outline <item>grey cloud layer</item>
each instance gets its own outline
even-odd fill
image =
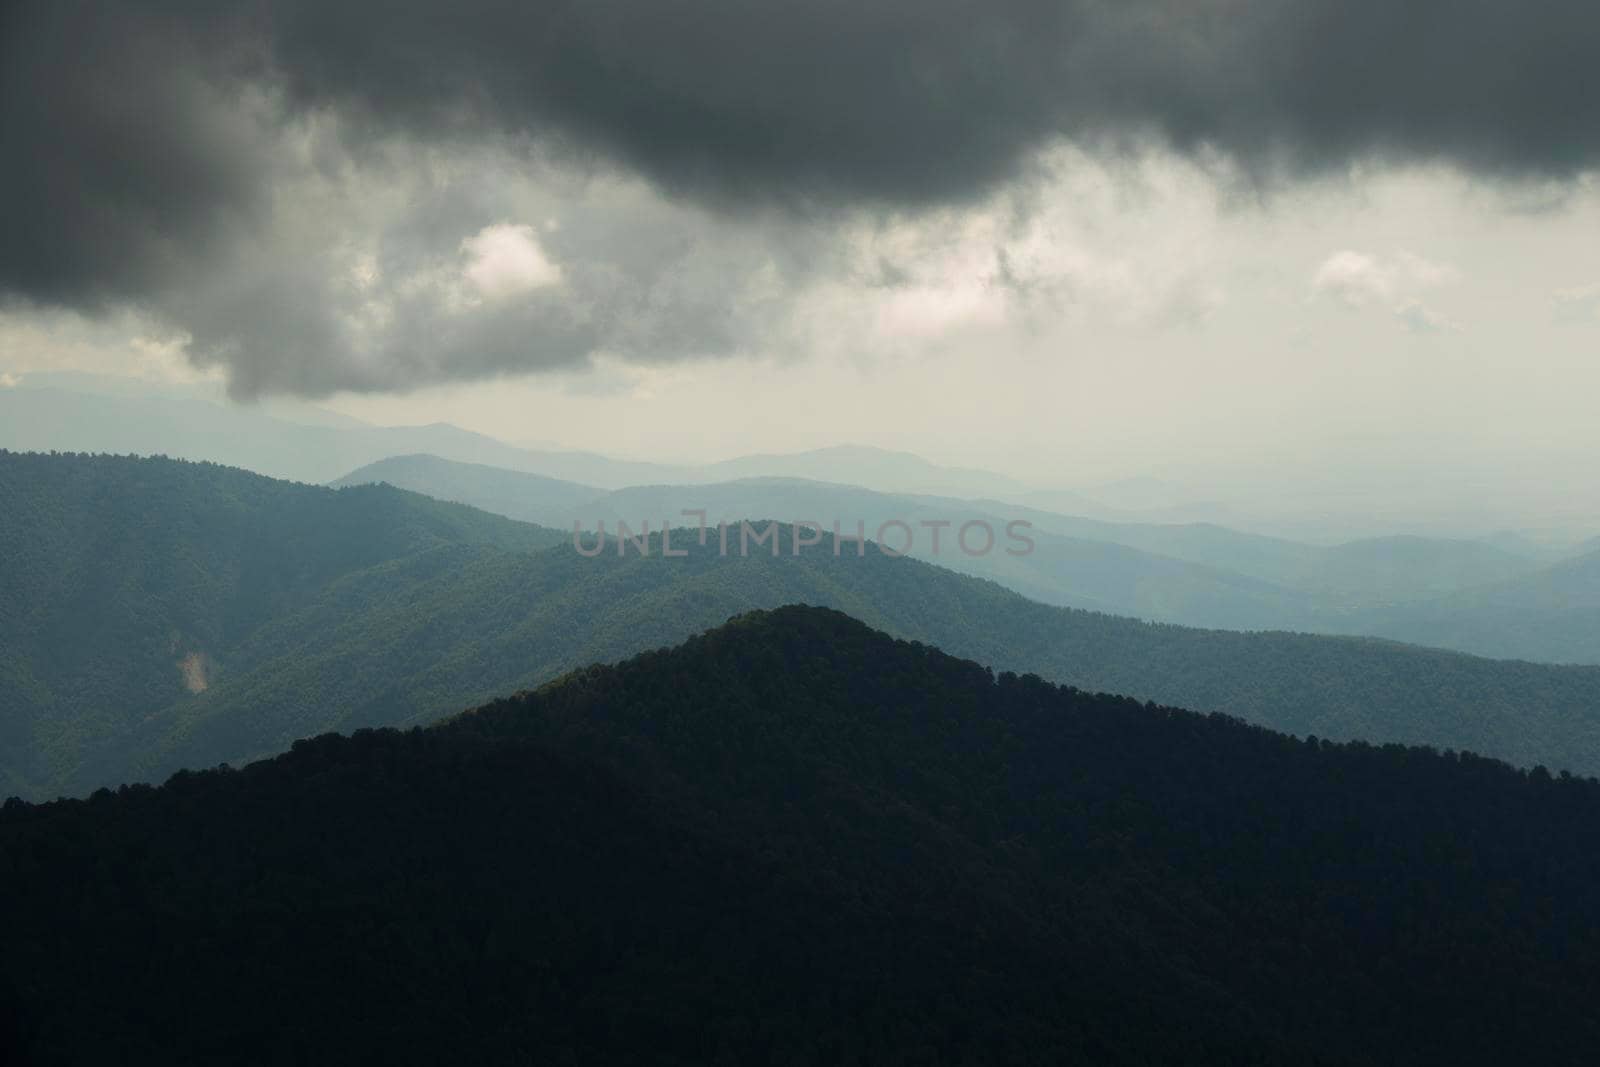
[[[492,330],[482,318],[445,327],[423,299],[406,306],[410,343],[461,347],[460,359],[409,351],[392,338],[381,354],[317,365],[351,346],[342,282],[302,261],[316,244],[277,237],[304,183],[339,175],[383,178],[385,145],[536,147],[581,165],[632,173],[718,213],[748,214],[775,206],[818,220],[834,209],[917,208],[974,199],[1025,173],[1036,149],[1062,138],[1108,147],[1153,140],[1186,152],[1214,152],[1251,172],[1274,177],[1341,166],[1360,158],[1443,162],[1491,176],[1565,177],[1600,163],[1600,101],[1591,73],[1600,63],[1600,8],[1588,0],[709,0],[384,1],[240,0],[18,0],[0,7],[0,292],[48,304],[93,308],[120,301],[144,305],[194,336],[197,359],[227,361],[260,388],[388,388],[421,377],[469,376],[574,360],[621,329],[628,311],[666,295],[631,252],[618,252],[589,269],[569,259],[574,279],[610,272],[635,286],[613,298],[595,281],[577,309],[520,310]],[[731,326],[702,297],[698,311],[658,317],[674,349],[736,346]],[[246,367],[276,330],[284,336],[280,367]],[[303,131],[332,115],[338,134],[306,146]],[[440,231],[435,259],[462,238],[460,227]],[[330,217],[307,231],[342,227]]]

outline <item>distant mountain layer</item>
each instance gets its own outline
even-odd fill
[[[18,451],[61,451],[154,454],[235,465],[270,476],[325,484],[353,469],[391,456],[424,453],[614,487],[650,480],[658,471],[654,465],[613,460],[589,453],[529,451],[447,424],[406,427],[315,425],[285,420],[249,406],[229,405],[185,395],[121,396],[25,387],[0,390],[0,447]]]
[[[563,535],[386,488],[330,490],[279,483],[235,470],[170,461],[0,455],[8,497],[23,504],[0,514],[3,648],[0,675],[0,791],[38,797],[133,780],[158,780],[175,769],[260,758],[324,730],[418,723],[581,666],[671,644],[744,611],[799,602],[838,608],[876,627],[993,665],[1083,687],[1234,714],[1291,732],[1468,749],[1525,764],[1600,773],[1600,670],[1498,662],[1369,640],[1187,629],[1038,604],[995,585],[915,561],[825,540],[794,556],[792,527],[780,529],[777,557],[763,544],[746,557],[680,529],[671,544],[688,556],[663,559],[659,534],[643,558],[634,546],[586,559]]]
[[[1600,785],[1414,749],[1297,741],[1231,720],[1060,689],[890,639],[832,611],[791,608],[741,618],[680,648],[578,673],[427,730],[319,737],[270,762],[35,808],[13,802],[0,811],[0,911],[13,918],[0,959],[0,1060],[17,1063],[850,1063],[1477,1065],[1587,1063],[1600,1036]]]
[[[1552,565],[1534,573],[1432,599],[1363,614],[1356,622],[1371,632],[1407,640],[1466,650],[1482,655],[1552,662],[1600,663],[1600,553],[1599,549]]]
[[[353,472],[337,484],[381,480],[439,497],[565,528],[627,525],[630,530],[687,522],[686,511],[703,511],[710,523],[765,516],[855,531],[860,527],[892,544],[908,543],[910,555],[995,581],[1042,601],[1189,625],[1244,629],[1291,628],[1352,633],[1352,613],[1487,584],[1530,572],[1536,563],[1476,542],[1397,537],[1326,548],[1200,524],[1173,525],[1107,522],[1004,504],[924,494],[889,494],[854,486],[791,478],[749,478],[717,484],[636,486],[611,492],[579,493],[537,477],[506,471],[496,473],[431,457],[400,457]],[[1025,556],[1012,555],[1004,531],[1013,520],[1025,523],[1035,548]],[[996,537],[995,551],[970,555],[961,545],[985,545],[985,527]],[[958,541],[967,522],[980,522],[965,542]]]
[[[428,455],[395,456],[365,466],[330,483],[334,488],[384,483],[439,499],[465,504],[517,520],[570,529],[572,514],[606,494],[602,489],[538,475],[478,464],[459,463]]]
[[[28,375],[17,388],[0,388],[0,447],[18,451],[62,451],[154,454],[224,463],[279,477],[322,484],[389,457],[426,453],[464,463],[485,464],[608,489],[644,484],[687,484],[754,475],[780,475],[851,482],[887,490],[997,496],[1018,488],[1013,480],[991,472],[937,465],[912,454],[860,446],[841,446],[796,453],[743,457],[701,466],[618,459],[588,451],[521,448],[447,424],[401,427],[371,426],[304,405],[240,405],[228,403],[204,389],[176,385],[160,387],[120,379],[62,375]]]
[[[863,446],[842,445],[786,454],[762,454],[745,456],[703,466],[686,472],[689,482],[714,482],[756,477],[784,477],[846,484],[904,493],[973,496],[994,496],[1024,491],[1020,482],[994,472],[973,468],[942,466],[910,453]]]

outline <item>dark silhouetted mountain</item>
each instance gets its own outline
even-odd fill
[[[740,618],[677,649],[578,673],[426,730],[318,737],[246,770],[180,774],[164,785],[0,812],[0,907],[11,920],[0,964],[0,1051],[14,1062],[877,1064],[1585,1064],[1600,1037],[1600,895],[1600,784],[1415,749],[1298,741],[1235,721],[1062,689],[894,641],[830,610],[789,608]]]

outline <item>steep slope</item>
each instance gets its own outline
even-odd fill
[[[0,1052],[16,1062],[757,1063],[1584,1064],[1600,1034],[1591,1006],[1600,989],[1600,785],[1409,749],[1299,742],[1233,721],[1054,688],[889,639],[831,611],[791,608],[739,619],[678,649],[580,673],[425,731],[320,738],[246,771],[181,775],[165,786],[0,813],[0,909],[19,917],[0,960]]]
[[[337,491],[270,479],[215,465],[116,456],[0,454],[0,712],[0,790],[29,791],[71,778],[83,753],[192,691],[203,691],[225,672],[234,650],[268,620],[311,602],[326,585],[345,575],[439,545],[469,545],[521,552],[555,543],[557,533],[383,486]]]
[[[390,457],[360,468],[329,484],[336,487],[383,483],[439,499],[464,504],[513,519],[546,526],[570,528],[572,512],[606,494],[602,489],[538,475],[477,464],[459,463],[424,454]]]

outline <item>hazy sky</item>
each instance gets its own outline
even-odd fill
[[[1141,2],[615,2],[431,5],[152,1],[12,4],[0,43],[1,379],[53,367],[224,379],[237,399],[292,393],[376,422],[450,421],[509,439],[677,460],[861,441],[1065,485],[1148,471],[1211,482],[1389,482],[1398,494],[1504,494],[1537,477],[1545,494],[1583,492],[1600,445],[1600,92],[1600,11],[1576,0],[1491,4],[1222,0]]]

